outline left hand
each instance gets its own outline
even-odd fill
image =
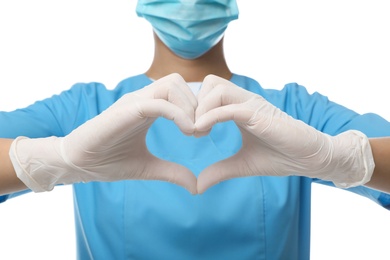
[[[228,179],[239,177],[262,175],[267,176],[285,176],[296,175],[322,179],[334,182],[339,187],[348,187],[361,185],[369,181],[373,171],[374,164],[368,138],[363,134],[357,131],[348,131],[336,136],[330,136],[319,131],[301,121],[295,119],[268,102],[262,97],[239,87],[229,81],[210,74],[205,79],[198,97],[198,106],[196,110],[195,129],[198,136],[206,135],[216,123],[232,120],[236,123],[242,133],[242,146],[239,152],[231,157],[210,166],[201,172],[198,178],[198,193],[202,193],[211,186]]]

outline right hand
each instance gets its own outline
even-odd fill
[[[61,138],[54,137],[37,139],[30,139],[22,137],[15,140],[11,148],[10,155],[19,178],[30,188],[34,191],[45,191],[53,189],[56,184],[68,184],[78,182],[103,181],[108,182],[113,181],[134,179],[141,180],[159,180],[171,182],[183,187],[193,194],[197,193],[197,179],[190,170],[178,164],[162,160],[154,156],[148,151],[145,141],[147,131],[156,118],[161,116],[174,122],[184,134],[191,135],[194,131],[194,112],[197,106],[197,100],[181,76],[177,74],[172,74],[158,80],[142,89],[125,95],[98,116],[86,122],[66,136]]]

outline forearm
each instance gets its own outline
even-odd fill
[[[373,174],[370,181],[365,185],[367,186],[390,194],[390,137],[384,138],[370,138],[370,144],[375,162],[375,166]]]
[[[7,194],[27,189],[23,182],[18,178],[15,172],[9,156],[9,151],[11,144],[13,140],[11,139],[4,139],[0,138],[0,195]]]

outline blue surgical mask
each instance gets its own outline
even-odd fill
[[[138,0],[136,11],[138,16],[143,17],[150,22],[155,32],[164,44],[177,55],[186,59],[194,59],[199,57],[208,51],[218,43],[222,38],[229,22],[238,18],[238,9],[236,0]]]

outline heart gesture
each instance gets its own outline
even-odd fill
[[[202,193],[212,186],[227,179],[250,176],[282,176],[299,175],[331,181],[341,187],[349,187],[366,183],[371,177],[374,165],[371,151],[367,136],[357,131],[349,131],[334,137],[325,134],[288,115],[268,102],[262,97],[239,87],[229,81],[213,75],[207,76],[197,98],[191,91],[182,77],[177,74],[171,74],[139,90],[125,95],[102,113],[83,124],[65,137],[54,137],[35,139],[20,137],[13,141],[10,152],[10,157],[19,178],[31,189],[36,192],[51,190],[56,184],[68,184],[76,182],[134,180],[159,180],[171,182],[183,187],[193,194]],[[157,117],[163,117],[173,121],[185,135],[206,136],[216,123],[233,120],[241,131],[243,143],[239,152],[233,156],[208,167],[201,172],[197,180],[190,170],[179,164],[159,159],[150,153],[145,142],[146,133]]]

